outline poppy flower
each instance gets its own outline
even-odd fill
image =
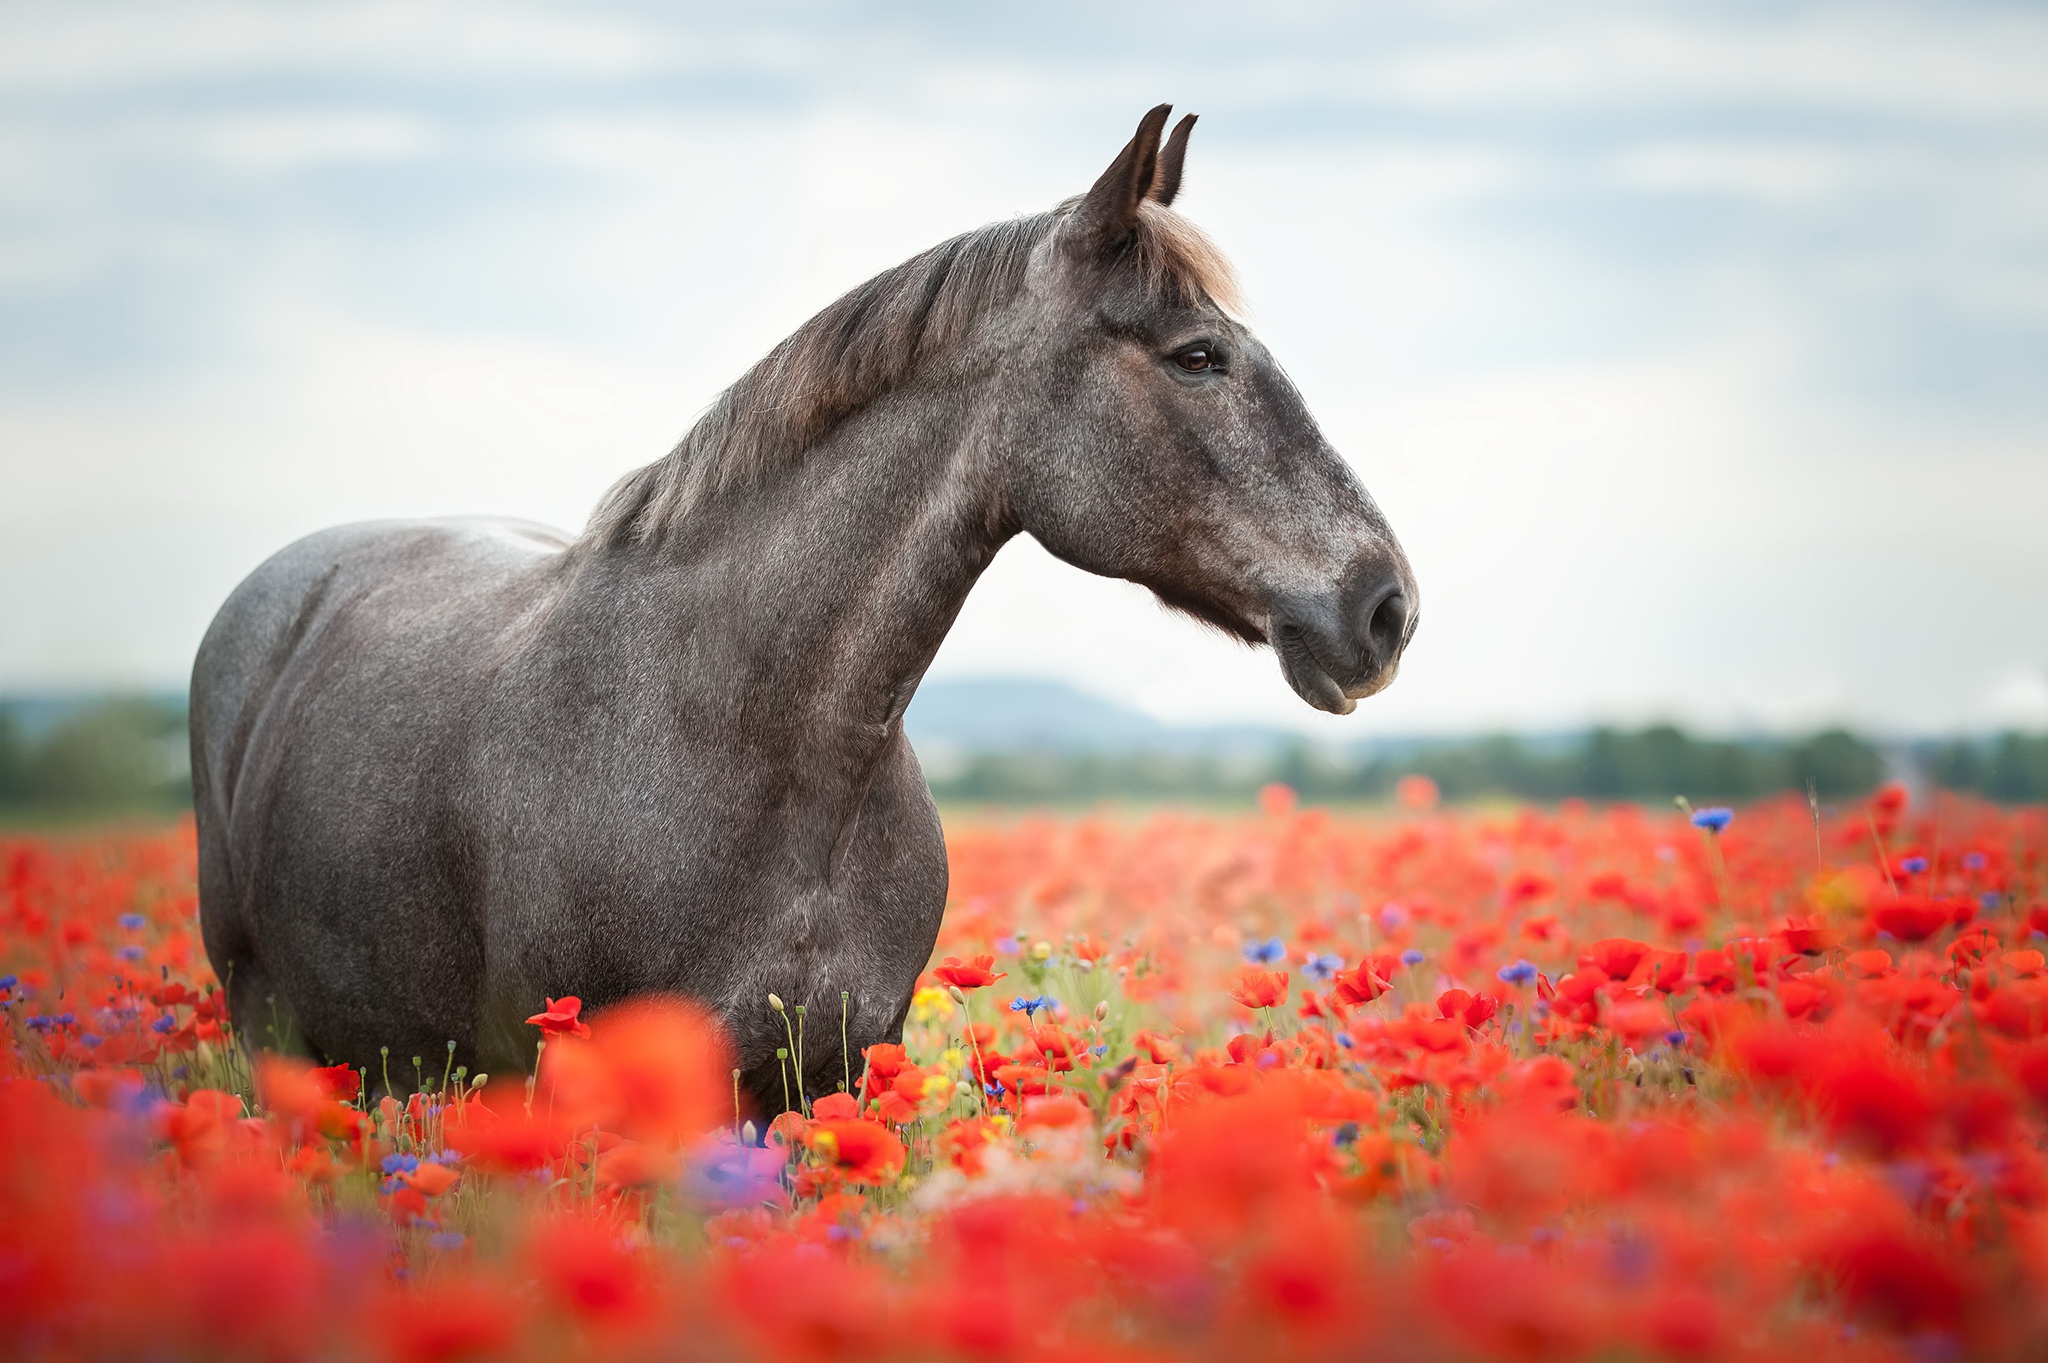
[[[817,1120],[841,1120],[857,1118],[860,1114],[860,1105],[850,1094],[835,1092],[812,1101],[811,1110]]]
[[[1839,935],[1827,925],[1811,918],[1791,918],[1776,934],[1784,943],[1788,950],[1804,955],[1820,955],[1835,945]]]
[[[352,1102],[361,1092],[361,1073],[346,1063],[332,1066],[316,1068],[311,1071],[311,1076],[321,1087],[329,1099],[341,1102]]]
[[[1951,922],[1951,912],[1948,906],[1922,896],[1898,895],[1872,909],[1871,918],[1877,929],[1905,942],[1918,942],[1936,934]]]
[[[695,1003],[651,995],[604,1011],[587,1040],[565,1038],[546,1050],[539,1075],[555,1115],[573,1130],[603,1129],[671,1150],[732,1116],[728,1048],[718,1027]]]
[[[1616,980],[1626,980],[1632,975],[1639,964],[1652,954],[1648,944],[1628,939],[1610,938],[1594,942],[1581,958],[1581,962],[1596,965],[1609,977]]]
[[[1385,994],[1390,987],[1387,981],[1379,975],[1365,962],[1352,970],[1336,972],[1331,997],[1341,1005],[1352,1006],[1369,1002]]]
[[[892,1182],[902,1171],[906,1157],[905,1147],[894,1131],[879,1123],[859,1119],[819,1121],[811,1124],[804,1133],[805,1144],[823,1160],[829,1170],[850,1183],[874,1185]]]
[[[1229,990],[1230,996],[1246,1007],[1254,1009],[1275,1007],[1284,1002],[1288,993],[1290,973],[1283,971],[1272,971],[1254,967],[1247,967],[1240,971],[1237,980]]]
[[[975,955],[964,963],[955,957],[947,957],[941,965],[933,968],[932,975],[944,984],[964,990],[986,987],[1007,976],[1007,972],[994,972],[994,954]]]
[[[1484,1025],[1497,1011],[1498,999],[1483,993],[1476,995],[1462,989],[1451,989],[1440,995],[1435,1003],[1441,1017],[1460,1022],[1475,1029]]]
[[[540,1027],[546,1036],[567,1035],[582,1038],[590,1037],[590,1028],[579,1019],[582,1003],[578,996],[566,996],[558,999],[549,997],[545,1011],[525,1019],[527,1024]]]

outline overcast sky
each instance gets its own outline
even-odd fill
[[[1314,715],[1286,689],[1275,665],[1020,542],[1002,553],[941,654],[933,675],[1052,674],[1168,718],[1280,720],[1328,736],[1672,718],[1726,731],[1845,721],[1905,732],[2048,722],[2048,14],[2035,4],[1839,4],[816,5],[59,3],[0,3],[0,688],[180,683],[213,607],[267,552],[320,525],[371,516],[500,511],[576,527],[615,477],[663,452],[719,388],[833,295],[944,236],[1084,189],[1157,100],[1202,114],[1181,204],[1237,261],[1259,328],[1392,519],[1418,567],[1426,618],[1399,683],[1344,721]]]

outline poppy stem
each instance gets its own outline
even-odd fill
[[[732,1071],[732,1086],[734,1117],[733,1131],[736,1144],[739,1139],[741,1123],[740,1090],[741,1069],[735,1067]]]
[[[800,1055],[796,1034],[792,1026],[788,1011],[782,1007],[779,998],[770,995],[771,1005],[784,1021],[786,1035],[789,1044],[786,1052],[778,1050],[778,1058]],[[789,1102],[787,1090],[787,1073],[784,1077],[785,1097],[785,1110],[789,1110]],[[798,1092],[801,1099],[802,1086],[801,1071],[799,1062],[799,1071]]]
[[[1897,884],[1891,869],[1889,855],[1873,814],[1866,810],[1866,817],[1877,855],[1880,868],[1893,895],[1897,896],[1899,892]]]
[[[842,1057],[845,1076],[845,1092],[852,1093],[852,1080],[850,1068],[850,1049],[848,1016],[850,1005],[850,991],[842,990],[841,996],[842,1006]]]
[[[961,1005],[966,1021],[965,1031],[974,1058],[975,1088],[978,1106],[983,1116],[987,1115],[988,1108],[986,1075],[972,1019],[970,998],[966,992],[955,987],[954,993]]]
[[[809,1117],[809,1110],[805,1087],[806,1074],[804,1064],[804,1025],[806,1006],[798,1003],[795,1007],[796,1020],[795,1067],[799,1106],[804,1116]]]
[[[1821,816],[1817,793],[1817,785],[1813,778],[1809,778],[1807,782],[1808,803],[1813,827],[1817,872],[1824,874],[1826,869],[1825,861],[1822,845]]]
[[[453,1059],[456,1049],[456,1042],[451,1039],[446,1044],[447,1055],[444,1064],[444,1071],[440,1086],[441,1091],[445,1096],[453,1066]]]
[[[784,1111],[790,1111],[788,1074],[787,1061],[790,1053],[787,1048],[777,1048],[776,1053],[782,1084],[784,1099]]]

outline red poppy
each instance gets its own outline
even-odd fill
[[[1580,958],[1582,964],[1595,964],[1613,980],[1626,980],[1631,976],[1639,964],[1651,955],[1651,949],[1647,944],[1630,939],[1610,938],[1594,942],[1587,952]]]
[[[810,1109],[817,1120],[842,1120],[860,1117],[860,1105],[850,1094],[834,1092],[814,1100]]]
[[[870,1185],[891,1182],[902,1172],[907,1152],[894,1131],[879,1123],[863,1120],[829,1120],[815,1122],[805,1131],[804,1138],[810,1149],[824,1160],[827,1168],[849,1182]]]
[[[932,969],[933,977],[947,985],[964,990],[986,987],[1007,976],[1007,972],[994,972],[994,954],[975,955],[964,963],[955,957],[947,957],[942,964]]]
[[[563,1040],[547,1048],[540,1075],[553,1114],[575,1131],[595,1126],[668,1149],[732,1118],[728,1049],[718,1026],[697,1004],[651,995],[604,1011],[589,1040]]]
[[[1331,996],[1341,1005],[1352,1006],[1372,1001],[1387,992],[1389,984],[1366,963],[1362,963],[1351,971],[1340,971],[1334,976]]]
[[[1284,1002],[1288,993],[1290,973],[1283,971],[1277,972],[1255,967],[1245,967],[1229,991],[1230,995],[1245,1007],[1254,1009],[1275,1007]]]
[[[1789,950],[1805,955],[1819,955],[1835,945],[1839,935],[1829,926],[1813,918],[1791,918],[1777,934]]]
[[[1952,916],[1947,906],[1922,896],[1898,895],[1872,909],[1871,918],[1877,929],[1901,941],[1918,942],[1936,934],[1949,924]]]
[[[1498,1007],[1498,999],[1483,993],[1476,995],[1462,989],[1451,989],[1440,995],[1436,1002],[1441,1017],[1459,1022],[1476,1029],[1493,1017]]]
[[[545,1011],[527,1018],[527,1024],[540,1027],[546,1036],[567,1035],[582,1038],[590,1037],[590,1028],[579,1019],[582,1002],[578,996],[566,996],[558,999],[549,997]]]
[[[361,1073],[347,1064],[312,1069],[311,1075],[319,1084],[329,1099],[342,1102],[352,1101],[359,1095],[361,1087]]]
[[[1687,985],[1687,953],[1681,950],[1669,950],[1653,949],[1648,956],[1647,978],[1660,993],[1674,993]]]

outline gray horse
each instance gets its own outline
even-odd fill
[[[1084,197],[954,238],[866,282],[808,321],[726,391],[668,455],[619,482],[578,537],[527,523],[465,519],[355,524],[310,535],[268,560],[234,591],[210,627],[194,664],[191,723],[203,939],[243,1031],[377,1071],[380,1046],[506,1072],[533,1061],[532,1013],[547,995],[579,994],[593,1007],[655,990],[697,997],[729,1028],[756,1108],[780,1110],[782,1024],[765,997],[810,1005],[805,1088],[829,1092],[840,1076],[841,991],[854,1048],[897,1038],[948,896],[945,848],[933,802],[901,725],[904,709],[977,578],[1008,539],[1026,532],[1071,565],[1146,585],[1165,602],[1247,642],[1273,645],[1288,683],[1312,706],[1339,714],[1388,684],[1416,624],[1416,585],[1388,524],[1237,312],[1229,267],[1200,233],[1172,210],[1192,116],[1160,145],[1169,106],[1158,107]]]

